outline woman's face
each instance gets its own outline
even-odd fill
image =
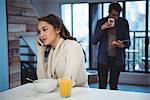
[[[59,36],[59,32],[61,32],[57,29],[56,29],[50,24],[45,21],[39,21],[38,26],[39,37],[40,37],[44,44],[45,45],[50,45],[54,44],[54,43],[57,39]]]

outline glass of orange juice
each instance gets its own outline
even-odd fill
[[[59,80],[59,89],[61,97],[65,97],[66,98],[71,96],[71,93],[72,83],[71,79],[67,78],[59,78],[58,82]]]

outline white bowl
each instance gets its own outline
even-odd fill
[[[33,84],[36,91],[41,92],[51,92],[57,88],[57,80],[55,79],[37,79],[39,80],[35,80],[35,82]]]

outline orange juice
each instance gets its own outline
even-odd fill
[[[72,83],[70,79],[65,79],[61,78],[63,79],[59,79],[59,87],[60,95],[63,97],[70,97],[71,95],[71,93]]]

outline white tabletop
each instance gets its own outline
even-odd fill
[[[65,100],[63,99],[68,100],[150,100],[150,94],[148,93],[129,92],[124,91],[120,91],[106,90],[98,89],[88,88],[76,87],[72,89],[71,97],[67,98],[62,98],[60,97],[58,89],[50,93],[39,93],[35,91],[32,84],[30,83],[28,84],[27,84],[20,86],[17,87],[3,92],[0,92],[0,100]]]

